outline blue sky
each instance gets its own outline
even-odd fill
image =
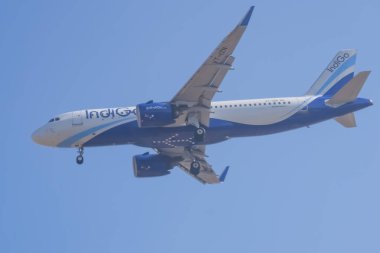
[[[0,252],[272,252],[380,252],[380,182],[379,106],[380,101],[378,48],[380,44],[378,30],[380,7],[379,1],[237,1],[114,1],[5,1],[0,2],[0,104],[2,108],[0,186]],[[79,167],[75,164],[76,150],[46,148],[33,143],[30,136],[34,130],[56,114],[77,109],[134,105],[149,100],[166,101],[176,93],[219,42],[240,20],[251,4],[256,6],[251,22],[235,53],[235,69],[224,80],[222,93],[217,95],[216,100],[303,95],[337,51],[343,48],[358,48],[357,70],[373,70],[360,96],[372,98],[376,105],[357,113],[358,129],[345,129],[332,120],[307,128],[269,136],[237,139],[208,147],[209,160],[219,172],[226,165],[232,166],[225,184],[203,186],[177,169],[170,176],[151,179],[133,178],[131,157],[150,150],[132,146],[90,148],[85,151],[86,164]]]

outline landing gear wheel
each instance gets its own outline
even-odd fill
[[[205,133],[205,129],[201,127],[200,127],[196,129],[194,134],[194,138],[195,142],[203,142],[204,140]]]
[[[190,172],[191,174],[195,175],[195,176],[199,174],[200,170],[200,166],[201,167],[199,162],[195,161],[191,163]]]
[[[76,158],[76,163],[79,165],[83,164],[84,160],[83,156],[82,155],[78,155]]]
[[[84,151],[83,147],[79,147],[78,152],[79,154],[76,158],[76,163],[79,165],[83,164],[84,160],[84,159],[83,155]]]

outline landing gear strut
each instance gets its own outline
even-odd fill
[[[83,164],[84,160],[84,159],[83,155],[84,151],[83,147],[79,147],[78,152],[79,153],[77,157],[76,158],[76,163],[79,165]]]
[[[190,125],[195,127],[194,132],[194,142],[196,143],[200,143],[204,141],[205,133],[206,132],[204,128],[202,127],[201,126],[199,121],[200,117],[200,116],[199,112],[189,112],[187,118],[187,125]]]
[[[190,172],[191,174],[195,175],[195,176],[199,174],[200,170],[200,166],[201,167],[199,162],[198,161],[194,161],[191,163]]]
[[[198,142],[202,142],[204,141],[205,133],[205,129],[201,127],[200,127],[196,128],[196,129],[194,133],[194,138],[195,142],[200,143]]]

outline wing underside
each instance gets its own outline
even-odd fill
[[[199,181],[205,184],[214,184],[219,183],[224,181],[225,176],[226,172],[222,172],[223,177],[218,176],[214,171],[211,166],[206,160],[207,155],[205,153],[205,145],[196,145],[188,148],[186,147],[164,148],[155,150],[160,154],[174,158],[177,160],[176,165],[184,171]],[[191,173],[191,164],[195,161],[199,162],[200,167],[199,173],[195,174]]]

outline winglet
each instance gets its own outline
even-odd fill
[[[227,166],[219,177],[219,181],[222,182],[224,182],[229,169],[229,166]]]
[[[247,13],[244,17],[240,24],[240,26],[247,26],[250,20],[252,13],[254,9],[254,6],[251,6]]]

